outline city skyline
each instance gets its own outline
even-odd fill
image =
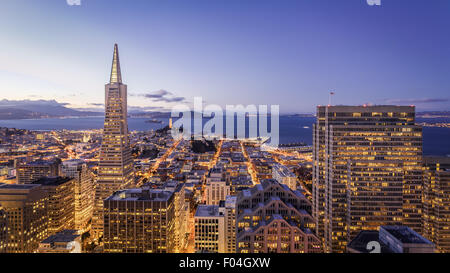
[[[169,255],[165,268],[219,269],[278,268],[282,258],[270,254],[295,254],[287,264],[303,266],[302,254],[361,253],[450,253],[450,113],[448,91],[450,84],[450,39],[448,34],[450,2],[438,1],[425,5],[425,1],[331,0],[304,1],[226,0],[160,0],[127,2],[118,0],[19,1],[5,3],[6,15],[0,18],[0,23],[16,24],[5,32],[6,43],[0,43],[0,90],[7,90],[0,99],[0,253],[105,253],[148,254],[159,263],[158,254],[179,253],[185,256]],[[210,254],[239,254],[236,258]]]
[[[327,105],[330,90],[334,92],[333,104],[417,105],[418,111],[437,110],[448,110],[448,93],[450,66],[450,53],[446,45],[449,38],[446,34],[450,21],[446,15],[450,7],[448,1],[405,1],[387,2],[380,6],[369,6],[364,1],[356,0],[339,3],[335,1],[287,1],[282,5],[274,5],[269,1],[248,2],[228,1],[194,1],[198,5],[185,5],[178,1],[135,1],[132,6],[119,1],[86,1],[80,6],[70,6],[64,1],[41,1],[34,3],[27,1],[8,1],[2,6],[6,13],[0,21],[4,27],[5,43],[0,44],[0,76],[3,99],[14,100],[54,100],[69,107],[102,110],[103,101],[101,87],[108,80],[104,70],[111,60],[106,53],[112,44],[118,43],[125,60],[126,80],[130,84],[129,105],[142,110],[168,110],[176,103],[192,103],[194,96],[202,96],[208,103],[225,104],[279,104],[281,113],[313,113],[315,105]],[[106,15],[122,10],[121,24],[106,24]],[[413,32],[409,26],[412,22],[418,24]]]

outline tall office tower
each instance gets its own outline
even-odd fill
[[[197,252],[220,253],[225,253],[226,244],[225,239],[225,210],[224,206],[214,205],[199,205],[197,208],[194,219],[195,221],[195,249]]]
[[[8,234],[7,217],[6,213],[2,208],[0,205],[0,253],[6,253],[6,249],[8,240]]]
[[[110,79],[110,83],[105,85],[105,117],[103,137],[98,168],[98,176],[96,185],[94,211],[92,224],[93,234],[95,238],[101,237],[103,225],[103,201],[116,191],[134,186],[133,185],[134,175],[127,121],[127,87],[122,81],[118,49],[117,44],[115,44],[112,67]]]
[[[236,253],[236,203],[237,197],[235,196],[227,196],[225,202],[224,200],[225,214],[225,253]]]
[[[317,111],[317,122],[314,126],[313,141],[313,215],[316,219],[319,234],[324,236],[325,249],[329,252],[344,252],[348,242],[362,230],[374,230],[383,225],[407,225],[417,232],[422,233],[421,215],[422,211],[421,195],[422,191],[422,172],[421,168],[422,146],[422,130],[420,126],[415,125],[415,108],[411,106],[318,106]]]
[[[47,237],[47,203],[48,199],[47,194],[40,185],[26,184],[27,185],[18,184],[14,185],[4,184],[0,184],[0,204],[7,216],[8,228],[8,244],[6,250],[7,253],[32,253],[37,249],[40,242]]]
[[[40,160],[29,162],[20,162],[20,161],[16,163],[16,167],[17,183],[20,184],[30,184],[39,179],[43,177],[50,176],[59,176],[59,167],[61,162],[58,158],[50,161]]]
[[[79,230],[83,232],[88,231],[93,212],[94,204],[94,183],[93,178],[86,163],[82,160],[70,160],[62,162],[61,171],[61,176],[65,177],[69,177],[74,179],[75,207],[75,229]]]
[[[428,239],[435,243],[437,251],[444,253],[450,253],[450,157],[424,157],[423,163],[424,165],[424,193],[423,197],[424,203],[424,228],[423,235]]]
[[[167,181],[163,187],[165,191],[173,192],[174,196],[174,210],[175,216],[174,239],[174,252],[178,253],[182,251],[186,247],[188,242],[188,238],[189,210],[189,203],[186,202],[185,193],[185,184],[175,181]]]
[[[227,195],[230,195],[230,185],[223,174],[222,169],[218,168],[212,168],[206,180],[206,204],[211,205],[219,205],[220,201],[225,200]]]
[[[173,253],[175,244],[174,232],[175,222],[175,206],[174,201],[175,197],[173,192],[156,189],[150,189],[141,188],[137,189],[129,189],[116,192],[104,201],[104,251],[110,253]]]
[[[48,201],[47,205],[48,217],[48,236],[53,235],[64,230],[74,229],[75,208],[74,197],[75,197],[74,190],[74,179],[70,178],[54,177],[43,177],[32,184],[40,184],[43,191],[44,190],[48,195]]]
[[[314,253],[321,252],[321,241],[311,230],[315,230],[315,222],[310,214],[311,208],[311,203],[305,196],[298,191],[293,191],[285,185],[280,183],[273,179],[267,179],[248,190],[243,190],[238,194],[236,203],[237,249],[237,253]]]
[[[296,190],[297,188],[297,176],[285,166],[281,164],[277,163],[272,166],[272,173],[273,179],[277,180],[279,183],[287,185],[291,190]]]

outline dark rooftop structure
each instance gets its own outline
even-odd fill
[[[68,243],[73,241],[81,235],[77,234],[78,231],[76,230],[64,230],[47,238],[40,243],[42,243],[46,244],[63,243]]]
[[[434,244],[407,226],[381,226],[379,231],[361,231],[347,246],[347,252],[354,253],[374,253],[374,251],[381,253],[434,253],[435,249]],[[369,243],[373,245],[379,244],[379,249],[377,250],[372,247]]]
[[[48,186],[58,186],[63,184],[71,180],[73,178],[63,177],[59,177],[54,176],[50,177],[43,177],[33,182],[33,184],[38,184]]]
[[[371,252],[371,248],[367,249],[369,243],[374,241],[377,242],[379,241],[379,231],[375,231],[368,230],[364,231],[361,231],[347,246],[347,248],[348,252],[355,253],[369,253]],[[392,253],[387,246],[380,244],[381,248],[381,253]]]

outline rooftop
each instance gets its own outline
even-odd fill
[[[44,241],[40,242],[45,244],[64,243],[68,243],[73,241],[78,237],[81,235],[77,234],[78,231],[76,230],[64,230],[47,238]]]
[[[197,208],[195,215],[195,217],[217,217],[222,216],[222,215],[219,210],[219,206],[215,205],[199,205]]]
[[[152,201],[167,202],[173,194],[173,191],[168,191],[160,189],[142,188],[137,188],[133,189],[129,189],[118,191],[106,199],[104,201]]]
[[[73,178],[63,177],[58,177],[52,176],[54,177],[44,177],[37,180],[32,183],[32,184],[36,184],[48,186],[58,186],[70,181]]]
[[[382,226],[379,231],[384,230],[390,234],[402,243],[405,244],[431,244],[431,242],[420,235],[416,232],[410,228],[406,226]]]

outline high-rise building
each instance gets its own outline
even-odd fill
[[[197,208],[194,219],[195,221],[195,249],[197,252],[220,253],[225,253],[225,209],[223,206],[215,205],[199,205]]]
[[[137,189],[129,189],[116,192],[104,201],[104,251],[110,253],[173,253],[175,246],[174,230],[175,224],[175,206],[174,201],[175,197],[174,192],[157,189],[150,189],[141,188]]]
[[[206,180],[206,192],[205,190],[206,198],[206,205],[219,205],[220,201],[224,201],[227,195],[230,195],[230,184],[226,179],[224,174],[221,168],[212,168]]]
[[[44,177],[34,182],[34,184],[39,184],[44,191],[48,194],[48,201],[47,205],[48,217],[48,235],[53,235],[63,230],[67,230],[74,229],[75,209],[74,196],[75,198],[74,189],[74,179],[66,177]]]
[[[69,177],[74,179],[74,188],[75,214],[75,229],[83,232],[89,229],[90,222],[92,218],[94,205],[94,183],[93,178],[86,163],[82,160],[70,160],[62,162],[61,171],[61,176],[65,177]]]
[[[237,197],[235,196],[227,196],[225,202],[224,200],[225,213],[224,218],[225,216],[225,253],[236,253],[236,203]]]
[[[422,209],[421,195],[422,191],[422,172],[421,168],[422,146],[422,127],[415,125],[415,106],[318,106],[317,111],[317,120],[313,130],[313,215],[316,220],[319,235],[323,236],[325,249],[329,252],[344,252],[348,242],[362,230],[374,230],[383,225],[407,225],[417,232],[422,233],[421,217]]]
[[[100,156],[98,168],[98,175],[96,183],[94,211],[92,226],[94,237],[98,238],[102,235],[103,221],[103,201],[116,191],[126,188],[132,187],[134,182],[134,173],[129,138],[127,118],[127,87],[122,81],[118,47],[116,43],[114,50],[110,82],[105,87],[105,118],[102,143],[100,151]]]
[[[43,190],[41,185],[25,184],[18,184],[14,185],[8,184],[0,184],[0,204],[7,216],[8,228],[8,242],[6,250],[7,253],[31,253],[37,250],[39,243],[47,237],[47,226],[48,222],[47,209],[48,194]]]
[[[298,191],[293,191],[285,185],[280,183],[273,179],[267,179],[250,189],[241,191],[237,196],[236,209],[237,240],[236,241],[238,253],[314,253],[321,252],[321,240],[314,234],[315,226],[315,222],[310,213],[311,209],[311,203],[303,194]]]
[[[8,234],[7,217],[6,213],[2,208],[0,205],[0,253],[6,253],[7,244],[8,240]]]
[[[279,183],[287,185],[291,190],[296,190],[297,188],[297,176],[285,166],[281,164],[277,163],[272,165],[272,175],[273,179],[277,180]]]
[[[174,252],[178,253],[182,251],[187,245],[188,241],[188,236],[189,228],[188,230],[189,218],[189,204],[186,200],[185,195],[185,184],[175,181],[169,181],[165,183],[163,188],[165,191],[169,191],[173,192],[174,196],[174,208],[175,218],[174,237],[175,243],[174,248]]]
[[[423,196],[424,204],[424,214],[423,218],[424,222],[424,228],[423,235],[428,239],[432,241],[436,246],[437,251],[444,253],[450,253],[450,157],[424,157],[423,161],[424,167],[424,192]]]
[[[16,163],[16,167],[17,183],[20,184],[30,184],[43,177],[50,176],[59,176],[59,167],[61,162],[58,158],[54,160],[40,160],[29,162],[23,162],[19,161]]]

